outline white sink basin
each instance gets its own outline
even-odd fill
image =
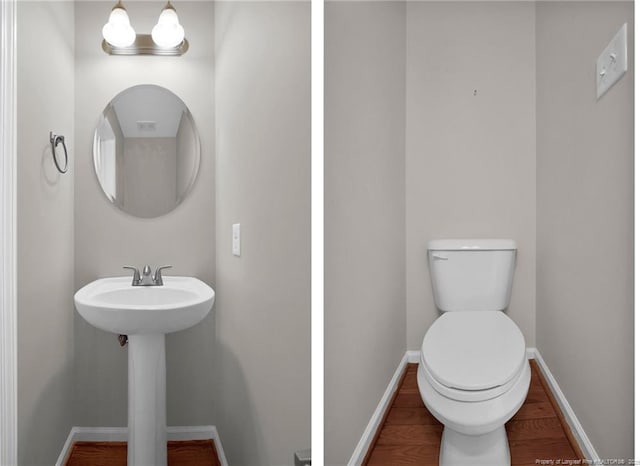
[[[98,279],[81,288],[75,295],[75,304],[78,311],[85,320],[97,328],[114,333],[131,335],[140,334],[163,334],[186,329],[200,322],[209,312],[212,307],[215,296],[213,289],[199,279],[188,277],[163,276],[164,286],[131,286],[132,277],[117,277]]]

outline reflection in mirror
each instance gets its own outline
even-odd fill
[[[155,85],[138,85],[121,92],[107,105],[100,118],[95,132],[93,148],[94,168],[102,189],[109,201],[124,211],[137,217],[148,218],[156,217],[170,212],[185,198],[195,182],[200,162],[200,151],[199,140],[191,114],[183,101],[170,91]]]

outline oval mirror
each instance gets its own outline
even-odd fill
[[[182,100],[169,90],[156,85],[137,85],[121,92],[107,105],[100,118],[95,131],[93,146],[94,169],[102,189],[108,200],[125,212],[137,217],[146,218],[158,217],[171,211],[180,204],[194,185],[200,163],[200,149],[199,138],[190,112]]]

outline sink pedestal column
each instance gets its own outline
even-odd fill
[[[128,342],[128,443],[127,466],[167,466],[166,401],[166,377],[165,334],[140,334],[138,335],[129,335]]]

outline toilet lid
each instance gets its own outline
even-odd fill
[[[516,376],[522,365],[525,358],[525,344],[523,335],[517,326],[502,311],[458,311],[446,313],[437,319],[425,335],[422,347],[422,360],[433,377],[442,385],[460,390],[485,390],[504,385]]]

